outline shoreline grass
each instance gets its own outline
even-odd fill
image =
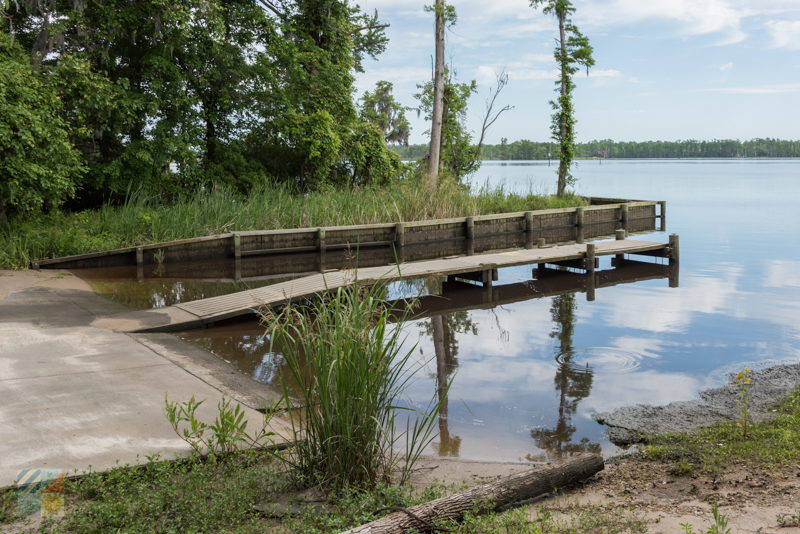
[[[356,280],[353,288],[340,288],[310,306],[289,305],[277,315],[261,315],[270,337],[270,352],[280,354],[289,371],[289,376],[282,381],[282,405],[290,405],[297,393],[304,408],[302,413],[288,412],[295,445],[284,458],[292,468],[291,472],[304,485],[332,488],[348,487],[371,490],[380,483],[398,482],[402,486],[408,481],[415,463],[433,438],[440,405],[433,403],[403,429],[398,422],[399,399],[418,369],[408,369],[415,348],[403,348],[405,336],[401,327],[402,319],[412,311],[407,307],[399,322],[392,321],[395,311],[385,307],[385,285],[359,288]]]
[[[721,423],[686,433],[672,433],[651,437],[641,455],[644,459],[673,464],[671,470],[674,475],[688,475],[698,470],[703,472],[716,473],[737,462],[751,462],[761,464],[771,468],[794,464],[800,460],[800,388],[776,405],[774,418],[751,425],[745,437],[738,422]]]
[[[377,188],[347,189],[300,195],[283,185],[266,185],[243,195],[223,189],[197,193],[168,205],[134,194],[124,204],[117,206],[107,205],[98,209],[72,213],[59,211],[33,216],[18,216],[0,225],[0,268],[24,269],[37,259],[62,256],[235,231],[345,225],[405,221],[576,206],[584,203],[578,195],[559,198],[532,194],[512,194],[501,188],[483,188],[473,193],[456,184],[443,183],[435,199],[415,181],[404,181]]]

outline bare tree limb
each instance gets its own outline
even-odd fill
[[[286,18],[286,14],[275,6],[270,0],[258,0],[261,5],[282,19]]]
[[[383,24],[365,25],[360,27],[354,28],[350,33],[353,34],[359,33],[363,31],[370,30],[377,30],[384,29],[390,27],[390,24],[386,23],[387,24]]]
[[[493,111],[498,97],[501,92],[508,84],[508,74],[503,69],[497,76],[497,83],[494,88],[490,88],[489,97],[486,102],[486,109],[482,125],[481,132],[477,148],[477,157],[479,158],[487,131],[499,118],[503,113],[514,108],[514,106],[508,105],[504,106],[496,112]]]

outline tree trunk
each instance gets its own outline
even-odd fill
[[[560,133],[560,150],[557,191],[557,197],[561,198],[565,194],[568,170],[571,162],[567,160],[567,151],[568,123],[571,118],[567,116],[568,110],[564,110],[564,101],[568,96],[569,89],[568,82],[568,78],[570,75],[568,71],[567,45],[565,31],[565,23],[566,13],[562,11],[558,11],[559,34],[560,44],[560,60],[561,76],[560,83],[561,107],[559,111],[560,125],[559,123]]]
[[[444,18],[445,4],[444,0],[436,0],[435,7],[435,53],[434,86],[431,133],[427,179],[427,183],[430,188],[437,187],[440,163],[441,138],[443,115],[444,71],[444,54],[445,22]]]
[[[398,511],[379,519],[343,532],[342,534],[400,534],[411,528],[423,529],[430,528],[432,521],[459,520],[464,514],[477,508],[481,512],[487,512],[542,495],[590,477],[605,468],[601,455],[589,454],[577,457],[564,463],[535,469],[506,477],[497,481],[482,485],[452,496],[442,498],[409,508],[408,512]]]

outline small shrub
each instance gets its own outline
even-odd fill
[[[204,401],[197,401],[194,396],[182,403],[171,402],[165,394],[165,412],[176,434],[189,444],[197,455],[207,454],[214,460],[217,455],[230,453],[264,444],[274,433],[266,430],[270,416],[265,415],[263,427],[257,432],[251,435],[247,431],[247,421],[244,416],[244,412],[238,402],[232,409],[230,399],[223,397],[218,403],[216,420],[211,424],[207,424],[196,417],[196,411]],[[266,410],[268,415],[272,410]]]

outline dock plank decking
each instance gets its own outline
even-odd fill
[[[443,275],[454,275],[479,272],[518,265],[551,263],[585,259],[587,255],[587,244],[572,244],[568,245],[446,258],[393,265],[327,272],[312,275],[260,288],[175,305],[163,308],[122,314],[97,320],[96,325],[117,330],[139,332],[178,331],[207,326],[219,321],[249,314],[260,308],[277,305],[352,284],[356,279],[360,284]],[[622,239],[593,243],[595,256],[627,254],[638,254],[671,256],[669,245],[664,243]]]

